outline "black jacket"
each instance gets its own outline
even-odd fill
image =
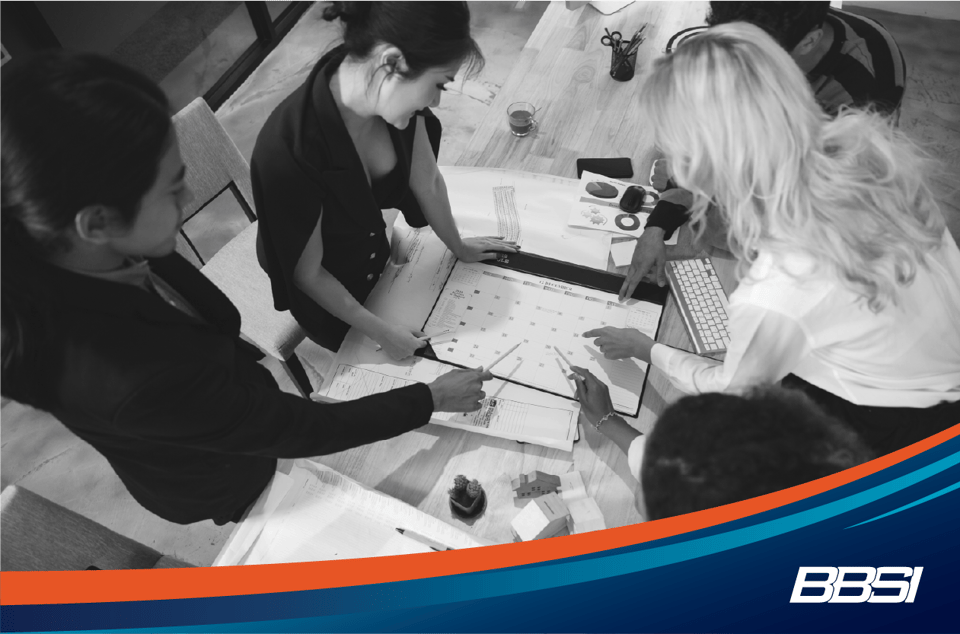
[[[294,273],[304,249],[317,224],[322,209],[323,267],[343,285],[357,301],[363,303],[383,272],[390,250],[381,208],[399,208],[409,225],[419,228],[428,224],[408,184],[417,121],[415,117],[403,131],[387,125],[397,156],[396,174],[391,175],[400,185],[384,200],[378,200],[368,181],[362,163],[330,91],[328,82],[346,54],[340,47],[323,56],[304,83],[274,110],[259,133],[251,161],[252,188],[258,216],[258,247],[262,266],[271,279],[275,308],[290,311],[313,340],[330,349],[337,350],[350,326],[328,313],[295,285]],[[438,153],[442,126],[429,109],[416,113],[424,118],[433,153]]]
[[[427,423],[432,412],[432,396],[423,383],[342,404],[320,404],[280,391],[270,374],[257,361],[263,355],[238,338],[240,319],[235,307],[205,276],[177,254],[151,261],[151,269],[181,294],[208,323],[195,320],[152,293],[134,286],[91,278],[39,262],[21,268],[25,287],[43,289],[43,311],[49,317],[42,349],[30,367],[12,368],[19,380],[3,380],[4,395],[48,411],[107,458],[132,495],[146,508],[169,521],[185,524],[211,518],[221,524],[233,518],[261,492],[275,470],[276,458],[306,457],[332,453],[398,435]],[[46,382],[45,395],[26,400],[16,387],[25,378]]]

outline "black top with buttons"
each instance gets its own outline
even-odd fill
[[[399,208],[408,224],[417,228],[428,224],[409,185],[410,171],[417,120],[413,119],[404,131],[387,124],[398,161],[392,172],[371,184],[329,89],[329,80],[346,55],[340,46],[320,59],[306,82],[275,109],[259,134],[251,162],[252,187],[259,220],[258,251],[261,265],[270,277],[276,309],[290,311],[315,342],[336,351],[350,327],[314,302],[294,284],[294,271],[322,212],[323,266],[361,303],[365,301],[389,259],[389,248],[381,208]],[[438,154],[441,131],[440,123],[428,109],[416,113],[423,118],[434,154]]]

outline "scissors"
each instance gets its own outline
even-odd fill
[[[611,33],[608,29],[605,29],[607,35],[601,36],[601,41],[602,45],[611,47],[616,53],[621,52],[625,43],[623,40],[622,35],[618,30]]]

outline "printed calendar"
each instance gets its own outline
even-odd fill
[[[493,375],[499,378],[571,399],[575,397],[576,388],[566,364],[554,347],[573,365],[588,369],[609,387],[615,409],[623,415],[637,416],[647,365],[635,359],[609,360],[582,333],[600,327],[634,328],[655,338],[663,306],[635,299],[620,303],[616,294],[481,263],[457,262],[452,270],[423,328],[431,340],[431,346],[438,360],[466,367],[485,366],[516,344],[522,345],[493,368]]]

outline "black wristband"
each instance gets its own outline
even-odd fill
[[[649,217],[645,227],[657,227],[664,230],[664,238],[669,239],[678,228],[687,222],[690,218],[689,210],[684,206],[671,202],[660,200],[656,205]]]

